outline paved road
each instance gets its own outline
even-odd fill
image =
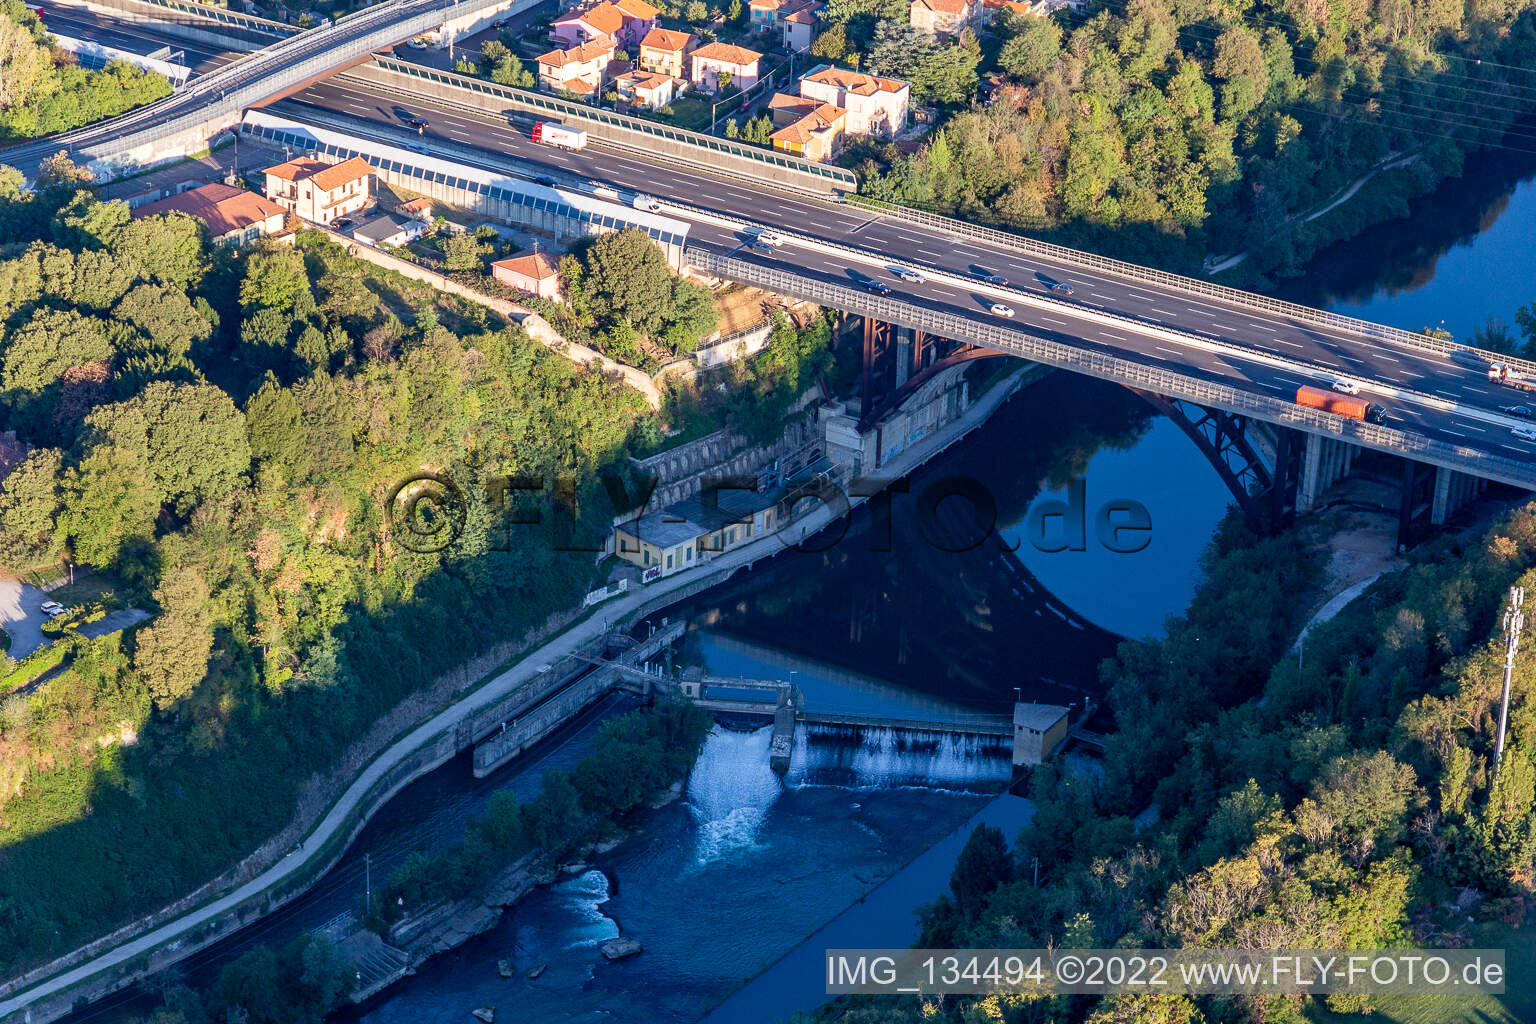
[[[1481,369],[1426,350],[1330,329],[1226,301],[1188,296],[1102,272],[977,241],[928,233],[913,224],[826,200],[794,197],[592,146],[574,154],[533,143],[523,125],[378,94],[356,83],[329,79],[273,106],[271,112],[301,120],[346,118],[358,137],[399,143],[407,138],[400,116],[413,112],[429,117],[424,137],[443,156],[514,174],[552,173],[571,184],[590,179],[764,223],[862,250],[862,256],[789,245],[770,256],[742,249],[742,233],[695,221],[690,241],[771,269],[797,272],[813,280],[857,286],[869,278],[884,280],[901,295],[978,323],[1008,325],[987,311],[993,301],[1003,301],[1018,312],[1013,323],[1088,351],[1098,351],[1288,401],[1302,384],[1327,386],[1339,378],[1358,380],[1362,395],[1388,408],[1389,424],[1496,455],[1536,463],[1536,444],[1512,437],[1509,430],[1520,423],[1499,407],[1523,401],[1520,393],[1489,382]],[[1131,331],[1093,319],[1096,312],[1114,313],[1221,343],[1236,343],[1252,354],[1225,352]],[[1070,283],[1075,294],[1052,308],[1031,307],[1020,294],[1048,299],[1053,284]],[[930,279],[920,286],[902,282],[890,272],[897,265],[922,267]],[[1386,394],[1381,388],[1413,390],[1457,407],[1448,409]],[[985,285],[979,275],[1002,274],[1011,283],[1002,290]],[[1279,359],[1306,366],[1276,366]]]
[[[46,638],[40,628],[47,618],[39,606],[46,596],[40,589],[12,578],[0,578],[0,625],[12,639],[8,655],[18,660],[26,657],[44,644]]]
[[[52,33],[86,40],[149,57],[164,46],[183,53],[182,62],[196,74],[205,73],[226,63],[239,55],[235,53],[222,53],[208,44],[187,42],[175,36],[143,24],[114,19],[82,7],[50,5],[44,3],[44,25]]]

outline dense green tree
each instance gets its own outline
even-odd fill
[[[44,310],[40,311],[6,339],[0,355],[0,386],[7,390],[37,392],[56,382],[72,367],[110,360],[114,353],[109,337],[106,323],[95,317],[82,315],[72,310]]]
[[[180,567],[168,569],[154,595],[161,612],[152,622],[137,632],[134,667],[147,681],[150,694],[158,708],[168,708],[189,694],[205,675],[209,656],[213,647],[212,621],[209,586],[194,568]]]
[[[271,310],[282,313],[292,310],[299,299],[300,292],[309,292],[309,283],[302,255],[292,247],[272,242],[263,242],[246,257],[244,278],[240,286],[240,300],[250,310]]]
[[[672,276],[659,247],[641,230],[627,229],[601,236],[587,250],[582,259],[585,271],[583,289],[593,313],[601,322],[626,321],[640,331],[654,333],[660,330],[671,307],[673,290]]]
[[[0,567],[15,572],[41,564],[57,552],[58,544],[55,528],[62,497],[63,453],[57,449],[46,448],[33,450],[0,481]]]
[[[151,471],[151,480],[161,501],[183,515],[206,499],[222,497],[230,491],[249,467],[251,455],[242,415],[226,395],[216,387],[159,381],[149,384],[139,395],[120,403],[98,408],[87,420],[91,444],[106,444],[142,454]]]

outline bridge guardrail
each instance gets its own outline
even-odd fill
[[[225,119],[233,123],[243,108],[308,79],[322,76],[341,64],[433,28],[449,8],[460,14],[498,5],[502,0],[406,0],[372,7],[349,14],[323,28],[306,31],[247,55],[197,79],[177,94],[103,123],[0,151],[0,162],[45,158],[58,150],[102,160],[162,139],[174,137]]]
[[[1136,281],[1241,305],[1374,339],[1388,341],[1446,356],[1465,354],[1487,361],[1503,361],[1519,368],[1529,375],[1536,375],[1536,361],[1526,360],[1310,307],[1135,264],[924,211],[850,194],[841,197],[844,203],[915,224],[1065,262],[1073,262]]]
[[[1035,361],[1120,383],[1130,383],[1169,396],[1249,414],[1314,433],[1337,435],[1362,445],[1528,489],[1536,489],[1536,465],[1433,439],[1415,432],[1364,423],[1188,375],[1144,365],[1115,356],[1079,349],[1038,336],[1022,326],[1003,327],[987,324],[742,261],[690,246],[686,251],[687,259],[700,269],[812,301],[956,339],[970,340]]]
[[[284,38],[307,31],[299,27],[222,7],[183,0],[131,0],[131,4],[156,7],[224,25]],[[128,5],[110,0],[79,0],[88,6],[93,5],[128,10]],[[320,19],[315,27],[324,27],[330,19]]]
[[[857,178],[851,171],[728,140],[606,110],[528,90],[519,89],[456,73],[422,66],[390,56],[377,55],[374,62],[382,68],[424,80],[496,97],[528,110],[545,112],[553,116],[575,118],[611,128],[638,133],[659,140],[702,150],[707,154],[742,159],[783,171],[807,175],[825,183],[828,192],[834,188],[857,189]]]
[[[1023,301],[1036,305],[1059,306],[1063,311],[1089,310],[1096,316],[1115,320],[1136,328],[1152,328],[1164,334],[1201,344],[1217,343],[1227,349],[1255,359],[1284,364],[1299,374],[1316,375],[1332,372],[1319,366],[1278,353],[1255,348],[1231,339],[1215,335],[1204,336],[1191,331],[1140,318],[1121,312],[1040,295],[1012,286],[997,288],[1018,296]],[[775,229],[776,233],[786,239],[803,245],[840,251],[863,259],[880,258],[878,253],[843,243],[798,234],[792,231]],[[670,199],[667,205],[707,218],[748,228],[762,229],[767,226]],[[1392,385],[1389,389],[1394,395],[1411,395],[1426,403],[1450,404],[1445,398],[1400,385]],[[921,267],[934,273],[956,276],[955,272],[918,261],[902,260],[905,265]]]

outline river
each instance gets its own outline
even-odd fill
[[[789,552],[676,610],[697,625],[676,656],[720,674],[794,681],[812,707],[876,711],[914,719],[1008,710],[1016,696],[1072,704],[1101,697],[1095,668],[1121,638],[1157,635],[1166,617],[1182,611],[1198,580],[1198,556],[1229,505],[1220,479],[1177,428],[1120,388],[1059,374],[1021,392],[965,443],[926,466],[891,500],[888,524],[866,506],[839,542],[813,554]],[[905,750],[878,735],[799,738],[796,762],[783,780],[767,769],[767,730],[740,725],[712,732],[681,801],[652,813],[641,831],[584,872],[537,891],[511,910],[494,930],[443,956],[365,1005],[335,1014],[338,1023],[464,1022],[477,1006],[498,1006],[498,1020],[716,1022],[771,1021],[822,1001],[819,951],[829,945],[906,945],[916,936],[914,910],[942,890],[960,845],[979,814],[1003,825],[1010,839],[1029,815],[1028,801],[994,794],[1008,769],[995,750]],[[1285,296],[1413,329],[1441,321],[1460,338],[1536,297],[1536,185],[1493,158],[1470,164],[1467,177],[1413,204],[1414,216],[1319,254],[1310,276],[1286,284]],[[465,821],[501,785],[530,796],[547,766],[568,767],[589,748],[598,723],[628,706],[617,699],[595,709],[533,755],[477,783],[462,758],[397,795],[313,894],[193,961],[191,978],[204,981],[221,961],[258,941],[276,942],[352,911],[371,870],[374,884],[412,848],[429,849],[462,836]],[[1141,504],[1151,524],[1144,549],[1121,554],[1096,542],[1094,515],[1111,498]],[[1075,516],[1070,480],[1081,480],[1085,538],[1081,551],[1031,543],[1030,512],[1055,501],[1052,531]],[[996,511],[967,551],[945,550],[931,526],[973,522],[979,505]],[[621,933],[644,942],[642,955],[610,965],[597,953],[596,943]],[[74,1020],[114,1020],[152,1005],[141,999],[86,1011]],[[925,519],[925,495],[954,494]],[[494,969],[509,956],[521,973],[504,981]],[[536,981],[522,972],[547,964]]]

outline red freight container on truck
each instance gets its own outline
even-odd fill
[[[1380,424],[1385,423],[1385,409],[1364,399],[1310,386],[1302,386],[1298,389],[1296,400],[1299,405],[1328,412],[1358,421]]]
[[[1487,374],[1490,381],[1501,383],[1520,390],[1536,392],[1536,383],[1508,364],[1500,362],[1494,362],[1489,365]]]
[[[574,151],[581,150],[587,143],[587,134],[585,130],[567,127],[554,122],[537,122],[532,131],[532,137],[534,141]]]

